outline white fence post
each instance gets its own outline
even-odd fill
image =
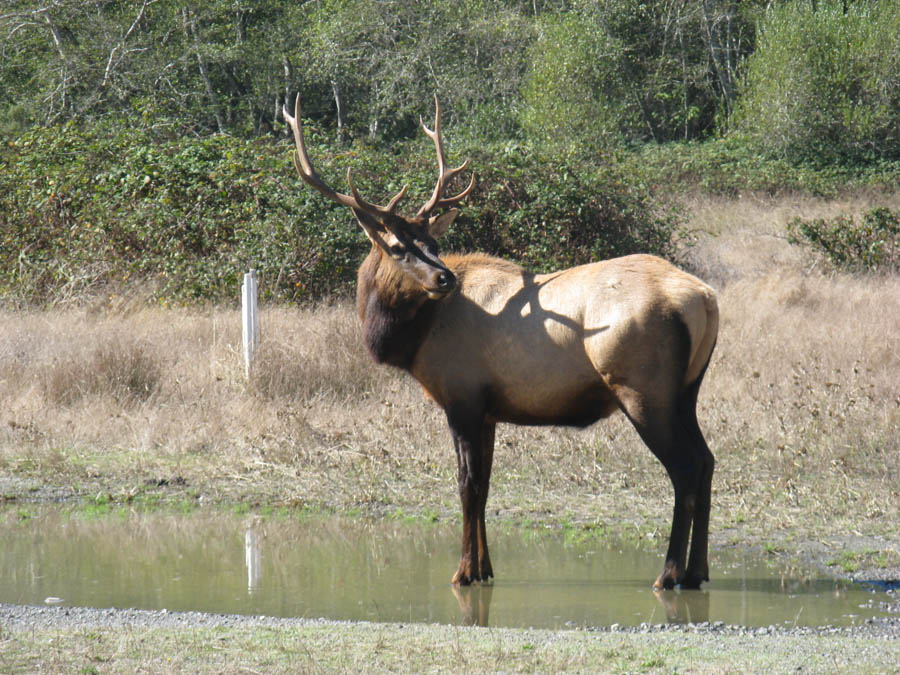
[[[251,365],[259,340],[258,299],[258,284],[255,270],[251,268],[249,272],[245,274],[242,286],[242,320],[243,348],[246,379],[250,378]]]

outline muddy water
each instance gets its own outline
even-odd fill
[[[784,569],[755,558],[715,554],[712,581],[701,591],[654,593],[649,586],[662,565],[661,554],[631,548],[568,544],[561,535],[494,528],[491,552],[498,578],[493,584],[453,590],[448,583],[458,559],[458,525],[424,525],[317,518],[240,517],[229,515],[116,515],[93,519],[51,512],[23,519],[16,510],[0,511],[0,602],[118,607],[360,620],[558,628],[650,623],[719,621],[750,626],[849,625],[878,614],[879,595],[858,586],[815,578],[802,570]]]

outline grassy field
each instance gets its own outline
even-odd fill
[[[86,306],[4,314],[0,323],[0,472],[25,488],[6,488],[7,496],[27,497],[29,488],[53,485],[85,495],[101,493],[127,501],[153,493],[189,499],[220,500],[375,513],[394,510],[443,516],[457,514],[452,448],[443,416],[407,375],[371,364],[361,345],[353,309],[345,301],[308,309],[265,307],[261,313],[263,343],[252,382],[244,381],[240,351],[240,319],[237,310],[218,307],[180,309],[147,307],[138,294],[101,298]],[[691,204],[694,225],[710,233],[687,256],[688,264],[718,287],[722,317],[719,343],[700,396],[699,419],[717,459],[712,531],[717,544],[832,538],[849,533],[897,536],[900,511],[897,429],[900,425],[900,282],[896,278],[847,276],[822,270],[803,250],[784,241],[782,224],[795,214],[854,207],[808,200],[717,202],[699,199]],[[493,518],[580,523],[666,536],[671,496],[667,477],[621,415],[584,431],[503,427],[498,431],[497,470],[489,506]]]
[[[137,289],[126,293],[43,310],[0,313],[0,497],[17,502],[70,494],[120,503],[304,508],[348,514],[458,517],[454,458],[443,415],[408,376],[369,363],[350,302],[338,301],[313,308],[264,307],[261,314],[262,346],[252,381],[245,382],[240,352],[240,316],[234,308],[149,308]],[[858,194],[842,201],[799,198],[722,200],[697,197],[685,201],[690,225],[704,233],[685,255],[686,265],[717,288],[722,318],[718,345],[699,397],[699,420],[717,460],[710,536],[713,547],[738,546],[835,563],[835,571],[877,575],[900,569],[900,284],[897,277],[856,277],[831,271],[807,251],[786,241],[783,225],[794,216],[821,217],[868,209],[876,197]],[[671,487],[663,470],[620,415],[586,430],[499,428],[488,521],[547,525],[640,538],[664,549],[671,510]],[[591,669],[596,662],[529,662],[533,667]],[[877,196],[877,203],[898,208],[898,197]],[[601,666],[640,670],[640,662]],[[180,637],[158,634],[158,648]],[[64,645],[72,636],[40,637]],[[447,638],[452,641],[470,639],[459,631]],[[276,653],[286,636],[273,635]],[[447,560],[448,581],[457,561]],[[484,647],[499,658],[504,648]],[[680,666],[663,658],[666,670]],[[501,659],[490,668],[506,669]]]
[[[0,635],[0,664],[5,672],[55,672],[78,673],[123,672],[269,673],[322,672],[501,672],[730,673],[762,672],[773,673],[820,672],[894,673],[900,656],[900,642],[858,638],[850,644],[845,636],[726,634],[702,631],[639,633],[487,629],[446,626],[324,622],[311,622],[304,625],[134,629],[94,628],[70,631],[47,630]]]

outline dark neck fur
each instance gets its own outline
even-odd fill
[[[358,271],[357,306],[363,330],[363,339],[370,354],[377,363],[391,365],[407,370],[411,368],[417,353],[429,330],[438,304],[418,296],[404,297],[402,293],[377,288],[375,281],[381,259],[380,251],[374,248]]]

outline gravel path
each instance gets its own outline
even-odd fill
[[[346,624],[351,623],[323,619],[287,618],[194,612],[170,612],[166,610],[102,609],[79,607],[43,607],[0,603],[0,626],[4,631],[39,630],[66,630],[109,627],[114,628],[130,627],[134,628],[251,627],[285,627],[315,624]],[[897,591],[892,591],[893,601],[888,609],[894,611],[895,615],[872,619],[860,625],[849,627],[834,627],[830,626],[785,628],[772,626],[757,628],[706,622],[695,624],[645,624],[635,627],[612,626],[587,629],[592,632],[643,633],[684,633],[762,636],[802,636],[821,635],[879,639],[900,640],[900,598]]]

